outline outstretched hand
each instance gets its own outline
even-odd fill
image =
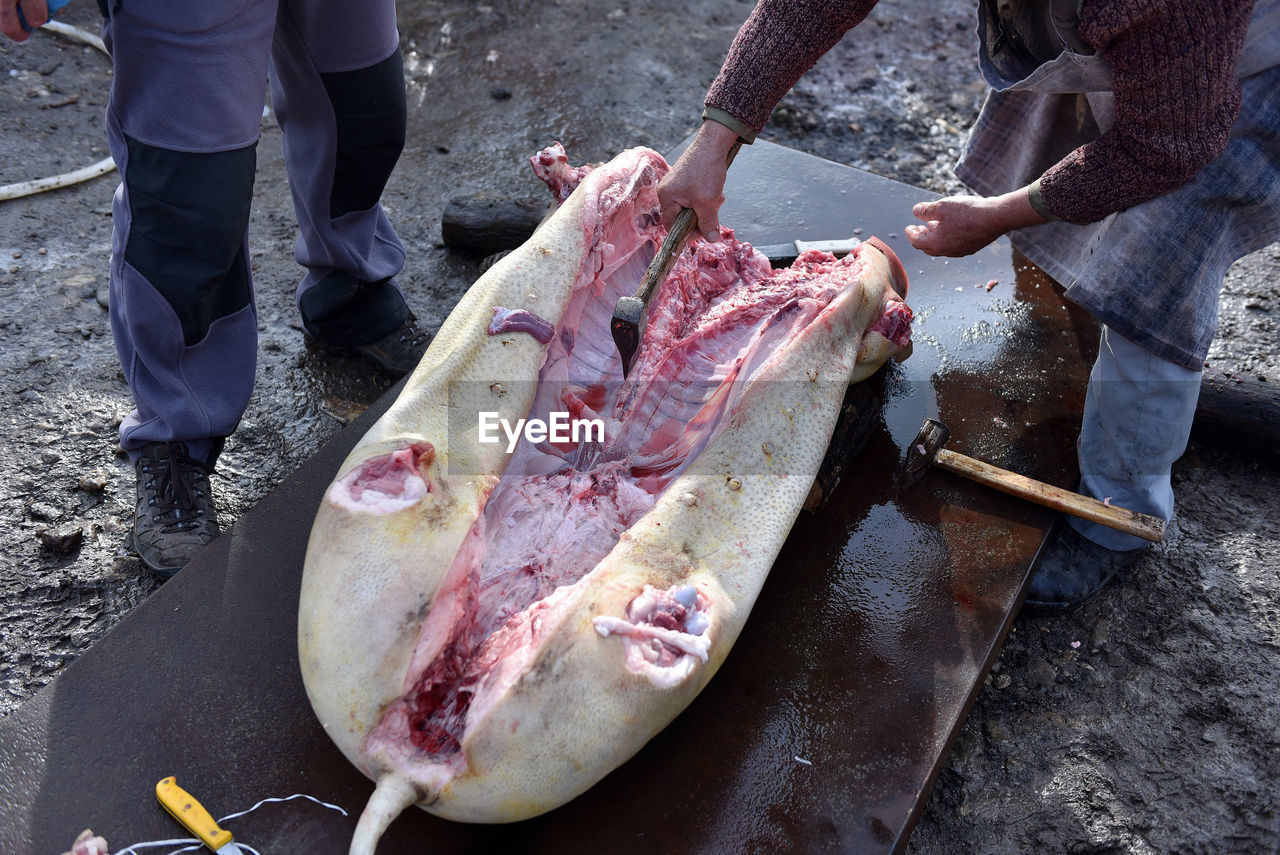
[[[724,200],[723,189],[727,172],[726,156],[729,150],[738,139],[736,132],[714,121],[706,120],[690,145],[659,184],[658,193],[662,222],[667,228],[671,228],[681,208],[691,208],[697,216],[697,228],[705,240],[712,242],[719,240],[718,211]]]
[[[1047,221],[1031,205],[1026,188],[996,197],[956,196],[915,204],[912,214],[925,221],[924,225],[907,225],[904,231],[913,246],[931,256],[959,257],[971,254],[988,245],[1007,232]]]
[[[19,6],[21,6],[22,14],[29,26],[33,28],[41,26],[49,20],[46,0],[0,0],[0,31],[17,43],[24,41],[30,36],[30,32],[23,28],[18,15]]]

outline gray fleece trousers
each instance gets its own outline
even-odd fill
[[[273,107],[283,132],[283,146],[299,228],[294,257],[307,269],[296,293],[306,332],[331,344],[352,345],[375,340],[399,327],[409,313],[394,277],[403,265],[405,250],[378,201],[404,142],[405,98],[393,0],[356,3],[325,0],[234,0],[213,3],[184,0],[119,0],[103,24],[115,71],[107,113],[107,140],[123,180],[115,195],[110,287],[110,313],[116,346],[136,407],[120,427],[121,446],[135,459],[145,443],[183,440],[193,456],[211,463],[250,401],[256,365],[257,329],[247,238],[257,141],[269,77]]]

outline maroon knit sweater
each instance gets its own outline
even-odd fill
[[[1078,34],[1112,65],[1117,123],[1105,134],[1069,154],[1041,176],[1041,198],[1056,217],[1075,223],[1087,223],[1168,192],[1188,182],[1224,149],[1241,103],[1236,67],[1254,0],[1085,0]],[[763,129],[774,106],[806,71],[873,8],[877,0],[761,0],[732,43],[727,59],[706,97],[706,105],[724,111],[758,132]]]

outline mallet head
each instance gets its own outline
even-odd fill
[[[903,488],[911,486],[917,482],[930,467],[938,452],[946,443],[950,435],[950,429],[938,419],[926,418],[920,431],[907,447],[903,460],[899,468],[896,480],[899,486]]]
[[[631,363],[640,343],[640,331],[645,305],[643,301],[633,296],[624,296],[617,301],[611,323],[611,333],[622,360],[622,371],[624,378],[628,375]]]

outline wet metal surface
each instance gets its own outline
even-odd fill
[[[894,468],[925,416],[940,417],[954,432],[948,447],[1061,486],[1072,486],[1078,412],[1096,334],[1034,269],[1018,274],[1005,242],[966,260],[933,260],[911,250],[901,231],[923,191],[769,144],[745,148],[732,169],[722,220],[753,243],[877,234],[898,252],[912,280],[908,301],[916,312],[914,356],[889,370],[882,423],[823,511],[800,516],[730,657],[701,697],[638,754],[581,797],[542,817],[508,826],[470,826],[411,810],[390,826],[379,853],[893,851],[901,848],[1007,630],[1030,567],[1052,517],[1049,512],[940,471],[904,491],[893,485]],[[132,842],[177,837],[177,828],[153,799],[155,782],[172,773],[217,816],[246,808],[262,797],[305,792],[348,809],[348,818],[303,801],[267,806],[228,825],[238,838],[265,853],[343,853],[372,785],[345,761],[322,732],[306,700],[296,662],[296,606],[306,538],[323,491],[344,455],[393,397],[394,391],[337,437],[31,701],[0,723],[0,852],[60,853],[87,826],[119,849]]]

